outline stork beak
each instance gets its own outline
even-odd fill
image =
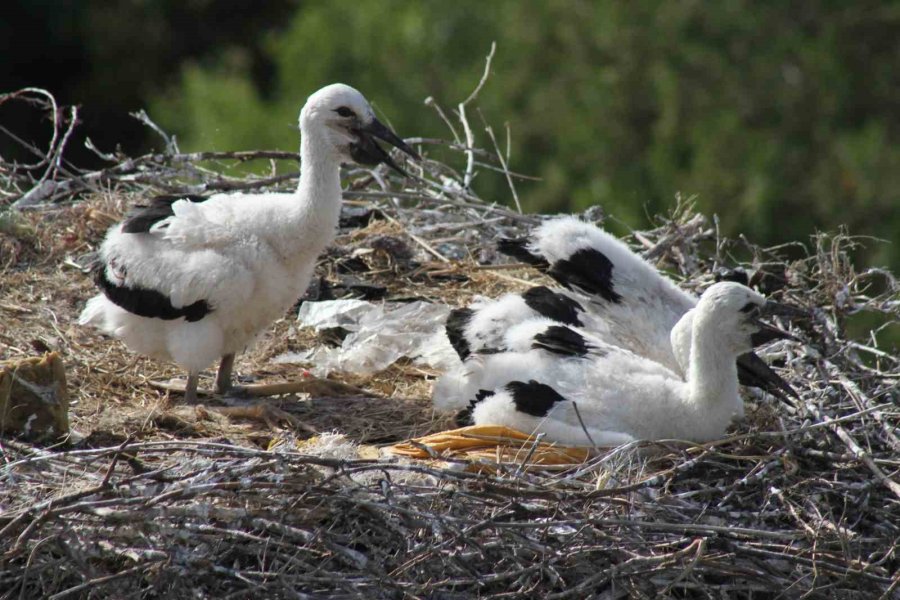
[[[767,300],[761,310],[763,316],[779,316],[791,319],[801,318],[809,318],[808,311],[798,307],[769,300]]]
[[[796,337],[781,329],[757,320],[755,324],[760,329],[751,335],[751,342],[754,347],[760,346],[776,340],[783,339],[795,341],[799,341]]]
[[[772,301],[766,301],[764,305],[757,310],[753,316],[753,323],[759,330],[751,335],[751,341],[754,347],[760,346],[776,340],[783,339],[795,341],[799,341],[796,337],[781,329],[773,326],[759,319],[774,316],[794,317],[806,314],[801,310],[787,305]]]
[[[357,163],[373,166],[383,162],[404,176],[408,176],[390,156],[374,139],[378,138],[398,148],[416,160],[420,158],[418,154],[391,130],[379,121],[373,117],[371,122],[357,130],[358,142],[351,146],[351,156]]]
[[[789,384],[779,376],[754,352],[749,352],[738,357],[737,362],[739,381],[745,385],[750,385],[764,389],[769,393],[784,400],[788,395],[798,399],[797,394]],[[806,314],[802,310],[772,301],[766,301],[764,305],[755,307],[748,314],[749,321],[758,329],[755,333],[751,334],[751,342],[754,347],[766,344],[778,339],[799,340],[788,332],[763,322],[760,318],[781,315],[795,316],[799,314]]]
[[[788,396],[799,398],[795,390],[766,364],[757,354],[751,352],[738,356],[737,363],[739,381],[743,384],[758,387],[779,398],[784,399]]]

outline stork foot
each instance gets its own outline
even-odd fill
[[[318,430],[287,412],[266,402],[259,402],[254,404],[223,407],[215,409],[228,418],[253,420],[263,423],[271,429],[276,429],[285,424],[295,429],[299,429],[314,434],[319,434]]]
[[[227,387],[216,386],[216,394],[227,398],[244,399],[252,397],[253,395],[247,387],[238,385],[229,384]]]

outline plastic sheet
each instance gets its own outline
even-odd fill
[[[405,356],[420,364],[443,370],[459,364],[459,360],[444,334],[444,324],[450,309],[447,305],[419,301],[408,303],[375,303],[354,299],[304,303],[299,310],[298,319],[302,325],[314,327],[317,331],[328,328],[340,327],[350,331],[338,348],[320,346],[301,353],[287,353],[275,358],[276,363],[310,363],[312,372],[321,378],[334,370],[357,374],[371,374],[386,368],[398,359]]]

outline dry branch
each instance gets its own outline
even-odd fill
[[[777,342],[764,353],[798,392],[799,400],[783,404],[761,395],[748,395],[748,420],[729,438],[698,447],[675,443],[635,444],[564,470],[529,467],[526,460],[481,472],[467,471],[463,462],[409,462],[395,458],[344,458],[295,451],[302,430],[286,433],[271,452],[196,426],[190,439],[168,430],[152,432],[154,396],[130,403],[126,395],[165,374],[145,372],[152,363],[114,356],[117,350],[91,348],[62,324],[78,302],[55,288],[64,299],[46,307],[23,294],[43,281],[64,281],[85,297],[90,286],[83,275],[58,264],[75,264],[111,221],[108,197],[123,205],[157,192],[287,187],[294,176],[296,155],[290,152],[178,153],[175,148],[135,158],[115,156],[104,170],[80,172],[60,160],[68,129],[67,112],[38,92],[21,93],[55,115],[59,128],[52,144],[28,165],[0,164],[5,203],[53,211],[78,202],[81,233],[50,259],[31,254],[33,277],[0,305],[3,317],[28,331],[0,330],[0,342],[24,355],[34,339],[51,336],[67,351],[82,402],[98,396],[107,413],[141,406],[134,437],[72,447],[45,448],[0,439],[0,600],[37,597],[498,598],[642,597],[647,598],[893,598],[900,587],[900,509],[898,448],[900,360],[873,337],[849,340],[845,325],[850,316],[866,311],[886,324],[900,322],[900,290],[893,275],[874,270],[857,273],[848,257],[855,240],[843,234],[816,237],[806,257],[787,260],[778,249],[757,248],[745,240],[727,240],[686,202],[651,230],[634,233],[635,248],[696,290],[710,282],[714,266],[734,266],[733,256],[745,256],[744,268],[782,282],[768,294],[801,309],[808,318],[781,324],[804,343]],[[499,235],[520,235],[540,217],[483,202],[469,186],[481,160],[513,179],[495,143],[492,153],[474,148],[466,122],[451,124],[451,142],[416,140],[419,145],[443,147],[459,166],[428,159],[402,165],[417,177],[404,181],[384,171],[347,170],[347,198],[390,217],[363,230],[343,234],[344,246],[323,259],[319,272],[330,275],[350,252],[362,250],[372,269],[366,277],[394,286],[397,295],[461,303],[475,293],[487,294],[528,284],[534,275],[510,265],[477,265],[474,257],[493,264],[492,243]],[[215,168],[257,159],[286,161],[288,172],[224,177]],[[382,379],[352,382],[369,390],[405,378],[427,390],[422,368],[398,366]],[[399,237],[417,259],[409,264],[366,240]],[[384,411],[402,402],[390,391],[375,400]],[[335,419],[344,429],[359,418],[351,407]],[[0,276],[21,277],[21,267],[7,267],[4,259]],[[303,421],[328,412],[323,406],[302,415]],[[102,195],[86,193],[96,186],[112,190]],[[444,281],[461,278],[451,293]]]

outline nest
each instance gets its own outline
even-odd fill
[[[2,310],[4,357],[20,359],[51,348],[64,357],[70,389],[72,426],[84,439],[45,448],[13,439],[0,440],[0,598],[473,598],[895,598],[900,592],[899,360],[878,345],[877,331],[900,323],[898,284],[890,273],[875,269],[857,271],[849,257],[857,241],[843,233],[816,236],[811,244],[769,249],[719,236],[716,226],[685,202],[648,231],[632,232],[632,245],[691,289],[707,285],[717,268],[743,266],[761,291],[802,309],[808,318],[784,324],[802,343],[780,342],[763,353],[799,394],[785,402],[747,391],[747,418],[725,439],[702,445],[636,443],[562,469],[508,460],[490,469],[471,470],[466,460],[420,461],[360,452],[359,444],[382,445],[442,430],[448,424],[431,412],[428,396],[434,371],[403,361],[372,377],[334,377],[354,388],[342,398],[287,396],[273,402],[308,425],[307,429],[222,417],[214,403],[187,408],[147,382],[178,374],[176,369],[127,353],[122,346],[73,325],[82,302],[94,292],[82,267],[106,228],[136,199],[155,192],[259,188],[286,185],[296,172],[224,175],[212,169],[256,159],[293,159],[291,153],[179,153],[170,139],[167,151],[136,158],[108,156],[110,167],[89,173],[66,170],[58,160],[2,166],[10,203],[37,210],[3,212]],[[405,180],[377,171],[347,171],[347,227],[319,265],[317,294],[378,294],[387,299],[419,298],[461,306],[475,294],[494,295],[539,281],[525,266],[505,263],[492,250],[497,236],[520,234],[538,218],[480,200],[469,186],[475,173],[493,169],[515,182],[502,153],[474,149],[463,102],[450,141],[412,140],[448,157],[404,165],[416,178]],[[326,341],[295,327],[292,310],[238,364],[238,370],[269,382],[297,377],[297,367],[270,364],[275,355]],[[60,133],[52,143],[65,144],[68,120],[52,103]],[[871,336],[851,335],[862,317]]]

